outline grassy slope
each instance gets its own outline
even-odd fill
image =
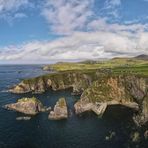
[[[108,61],[99,62],[97,61],[90,62],[92,61],[85,62],[73,63],[59,63],[51,65],[49,65],[49,68],[54,70],[57,71],[61,72],[68,71],[84,71],[82,72],[95,70],[102,69],[111,69],[112,72],[116,74],[129,74],[127,73],[136,74],[140,74],[148,76],[148,61],[132,59],[124,58],[116,58]]]
[[[73,72],[77,73],[82,73],[91,75],[95,74],[96,71],[100,71],[102,73],[106,75],[107,74],[119,75],[126,74],[132,74],[148,76],[148,61],[131,59],[123,58],[117,58],[107,61],[100,62],[96,61],[91,61],[76,63],[60,63],[49,65],[49,68],[59,72],[60,73],[52,73],[40,76],[35,78],[27,79],[24,80],[25,83],[31,82],[34,84],[36,81],[42,77],[45,81],[46,80],[49,78],[55,81],[59,81],[61,77],[65,78],[65,82],[67,82],[67,76],[66,78],[67,73],[73,73]]]

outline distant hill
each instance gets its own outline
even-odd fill
[[[135,57],[134,58],[134,59],[143,60],[148,60],[148,55],[142,54],[140,55],[139,55]]]

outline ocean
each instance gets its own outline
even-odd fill
[[[132,112],[126,108],[120,107],[112,107],[108,108],[102,118],[98,118],[95,114],[91,113],[86,113],[78,116],[74,114],[74,109],[73,105],[81,96],[71,96],[71,89],[59,91],[54,91],[50,90],[42,94],[30,94],[32,93],[17,95],[19,94],[12,94],[7,91],[10,87],[21,81],[22,79],[34,77],[40,75],[47,73],[41,69],[42,65],[1,65],[0,68],[0,148],[131,148],[129,147],[138,148],[145,148],[148,146],[148,142],[144,139],[139,142],[135,143],[131,142],[130,133],[138,130],[134,124],[132,120]],[[12,111],[5,110],[2,106],[9,103],[13,103],[17,101],[17,99],[24,97],[31,97],[33,96],[37,97],[45,106],[50,106],[53,108],[57,100],[61,97],[65,97],[67,102],[70,115],[68,119],[59,121],[53,121],[48,119],[48,113],[40,113],[37,115],[32,117],[31,120],[25,121],[20,121],[16,120],[17,117],[24,116],[23,114]]]

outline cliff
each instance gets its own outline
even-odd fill
[[[65,98],[60,98],[57,102],[55,106],[54,105],[54,110],[50,112],[49,116],[47,117],[50,119],[55,120],[59,120],[68,118],[68,113],[67,106]]]
[[[92,82],[98,78],[98,77],[97,73],[93,71],[82,72],[78,72],[74,71],[76,72],[64,72],[51,74],[45,75],[38,77],[30,79],[24,80],[17,85],[12,87],[9,91],[13,93],[19,93],[17,94],[24,93],[32,92],[35,93],[42,93],[49,89],[55,90],[61,90],[69,88],[73,88],[73,92],[77,94],[82,93],[88,86],[92,84]]]
[[[17,111],[25,114],[31,115],[35,115],[44,109],[44,108],[41,102],[37,99],[33,97],[31,98],[25,98],[19,99],[16,103],[8,104],[4,106],[6,109]]]
[[[113,105],[122,105],[130,108],[135,111],[135,116],[133,117],[136,123],[140,125],[145,124],[148,120],[148,79],[147,75],[142,75],[129,73],[121,74],[123,72],[117,72],[113,70],[111,71],[97,70],[73,71],[67,71],[49,74],[34,78],[30,79],[24,80],[17,85],[11,88],[9,92],[16,93],[25,93],[29,92],[36,93],[42,93],[49,89],[55,90],[62,90],[72,88],[74,94],[82,94],[80,99],[74,106],[77,114],[87,111],[94,111],[97,115],[102,116],[108,106]],[[144,69],[137,68],[141,71]],[[142,73],[146,74],[145,71]]]
[[[98,115],[102,115],[105,111],[106,107],[110,106],[111,105],[117,105],[119,104],[130,108],[136,111],[137,111],[137,113],[134,117],[136,123],[139,124],[143,124],[147,122],[148,120],[148,78],[143,78],[136,76],[108,76],[96,81],[88,88],[83,92],[79,101],[74,105],[76,113],[78,114],[87,111],[93,111]]]

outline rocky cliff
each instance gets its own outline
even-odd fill
[[[74,105],[76,113],[80,113],[91,110],[97,114],[101,116],[109,105],[123,105],[132,109],[138,113],[134,117],[135,122],[140,125],[146,123],[148,120],[148,77],[129,74],[127,75],[123,75],[107,73],[101,73],[99,70],[95,71],[69,71],[49,74],[34,78],[30,79],[24,80],[22,82],[10,89],[10,92],[15,93],[25,93],[29,92],[38,93],[42,93],[49,89],[55,90],[61,90],[71,88],[73,89],[73,93],[82,94],[80,100]]]
[[[55,106],[54,105],[54,110],[50,112],[49,116],[48,117],[49,119],[56,120],[64,119],[68,118],[68,113],[67,106],[65,98],[60,98],[57,102]]]
[[[41,102],[37,99],[33,97],[31,98],[25,98],[19,99],[16,103],[8,104],[4,106],[6,109],[17,111],[25,114],[31,115],[35,115],[44,109],[44,108]]]
[[[148,79],[143,77],[143,78],[136,76],[108,76],[110,77],[105,77],[101,79],[96,81],[88,88],[82,93],[81,98],[78,102],[74,105],[76,113],[78,114],[83,112],[92,110],[93,111],[98,115],[102,115],[105,111],[106,107],[110,105],[115,105],[119,104],[130,108],[136,111],[137,111],[137,113],[134,118],[136,123],[141,124],[145,124],[148,120]]]
[[[25,93],[29,92],[38,93],[42,93],[51,88],[53,90],[61,90],[69,88],[73,88],[73,92],[77,94],[82,93],[88,86],[92,84],[92,82],[98,78],[98,76],[96,72],[90,71],[92,72],[65,72],[50,74],[34,78],[30,79],[24,80],[17,85],[11,88],[10,91],[10,92],[15,93]]]

